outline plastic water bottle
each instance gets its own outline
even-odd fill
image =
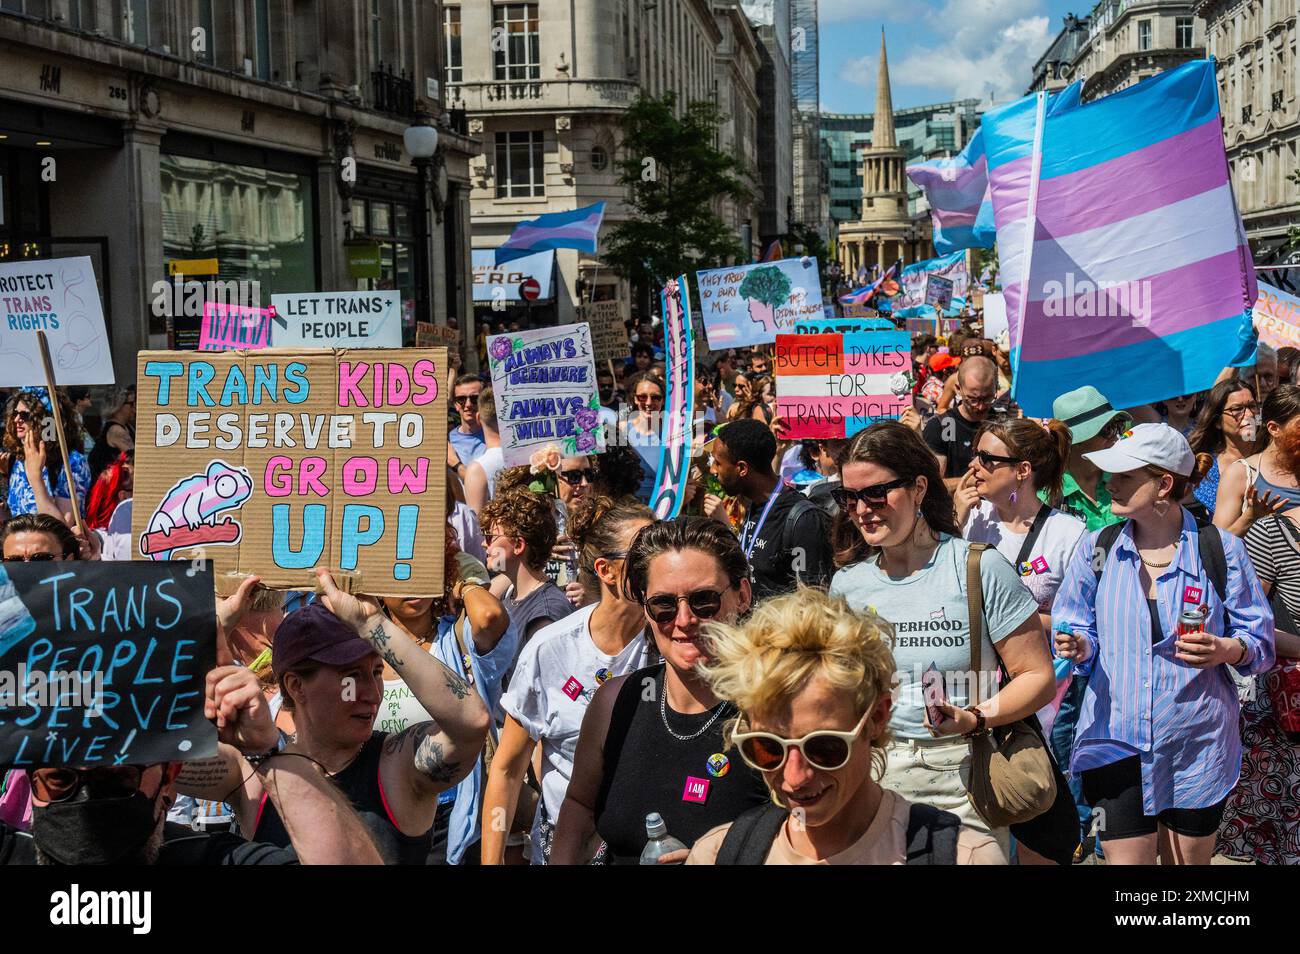
[[[646,817],[646,828],[648,840],[640,856],[640,865],[657,865],[659,857],[676,851],[684,850],[688,847],[675,838],[667,834],[666,824],[658,812],[651,812]]]

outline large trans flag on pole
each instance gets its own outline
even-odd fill
[[[544,214],[534,219],[521,222],[516,226],[507,240],[496,249],[495,264],[499,265],[541,251],[565,248],[595,253],[597,246],[598,234],[603,218],[605,203],[601,202],[571,211]]]
[[[986,114],[983,130],[1012,343],[1013,395],[1028,415],[1047,416],[1055,396],[1086,383],[1097,383],[1113,406],[1129,407],[1207,389],[1239,350],[1239,334],[1257,297],[1253,264],[1231,187],[1223,142],[1213,62],[1193,61],[1097,101],[1062,112],[1049,108],[1042,93]]]
[[[955,251],[970,248],[991,248],[995,245],[996,231],[982,127],[977,130],[964,149],[956,157],[939,159],[907,166],[907,176],[923,191],[930,207],[933,226],[933,242],[937,256],[943,257]],[[1077,82],[1051,97],[1051,111],[1058,112],[1076,107],[1080,100],[1081,82]]]

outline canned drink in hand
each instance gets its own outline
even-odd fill
[[[1179,635],[1188,635],[1203,632],[1206,615],[1204,606],[1193,610],[1185,610],[1180,614],[1178,628]]]

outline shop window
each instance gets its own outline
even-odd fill
[[[496,133],[496,194],[498,198],[523,197],[540,197],[545,195],[544,180],[544,134],[540,131],[511,131]]]
[[[392,234],[392,207],[389,203],[372,202],[370,206],[370,217],[369,232],[374,235],[387,236]]]
[[[494,17],[493,42],[494,78],[499,81],[523,81],[540,79],[540,41],[538,11],[538,3],[510,3],[496,5],[493,9]]]

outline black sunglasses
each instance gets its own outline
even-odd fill
[[[831,496],[839,507],[846,510],[861,501],[873,506],[881,506],[887,502],[888,492],[906,486],[914,482],[914,478],[900,478],[893,481],[855,490],[841,486],[831,489]]]
[[[656,623],[663,624],[672,621],[677,615],[679,603],[683,600],[687,602],[693,615],[700,619],[713,619],[720,610],[723,594],[719,591],[706,589],[694,591],[685,596],[675,596],[666,594],[649,597],[644,604],[648,616]]]
[[[986,451],[981,450],[975,452],[973,456],[985,470],[992,470],[995,463],[1003,463],[1014,464],[1019,462],[1019,458],[993,454]]]
[[[579,485],[584,479],[589,483],[594,483],[596,476],[595,470],[591,468],[584,468],[579,470],[559,471],[558,476],[567,483],[573,486]]]
[[[23,410],[18,410],[13,413],[13,419],[19,422],[26,423],[32,420],[33,416],[30,412]]]
[[[33,796],[45,802],[59,802],[71,798],[82,785],[89,781],[98,795],[103,798],[126,798],[139,791],[144,771],[142,766],[123,765],[99,767],[83,770],[67,768],[41,768],[33,771],[30,778]]]
[[[453,403],[457,405],[467,405],[477,403],[478,399],[477,395],[462,395],[453,398]]]
[[[45,552],[39,552],[22,556],[3,557],[3,562],[7,563],[26,562],[42,562],[58,560],[59,556]]]

